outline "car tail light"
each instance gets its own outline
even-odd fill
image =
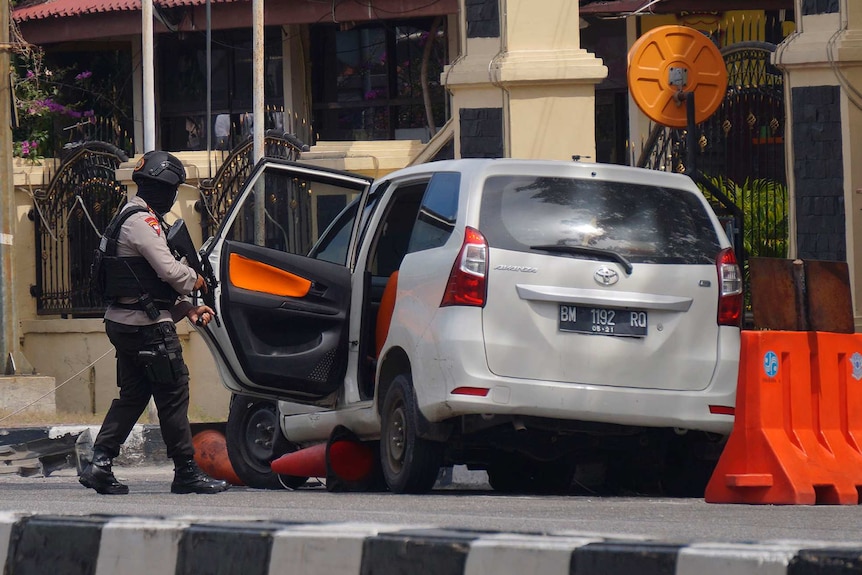
[[[731,406],[709,405],[709,410],[710,414],[723,415],[735,415],[735,407]]]
[[[741,323],[743,297],[742,292],[742,276],[740,268],[737,263],[734,252],[731,248],[726,248],[719,253],[716,261],[720,290],[718,305],[718,314],[717,321],[719,325],[724,325],[740,327]]]
[[[483,307],[485,303],[486,293],[488,246],[484,236],[477,230],[467,226],[463,243],[457,258],[453,265],[440,306],[472,306]]]
[[[469,387],[464,386],[453,389],[451,393],[455,395],[463,395],[472,396],[483,397],[487,396],[490,390],[489,388]]]

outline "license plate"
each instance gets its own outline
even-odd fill
[[[628,310],[607,308],[576,306],[559,304],[559,331],[618,336],[643,337],[647,335],[647,325],[648,313],[643,310]]]

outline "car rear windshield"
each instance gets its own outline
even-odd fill
[[[527,252],[546,251],[565,254],[568,248],[586,248],[615,252],[633,263],[700,264],[713,263],[720,249],[718,238],[704,206],[691,191],[649,185],[609,181],[551,177],[519,176],[497,176],[487,179],[484,188],[480,216],[480,229],[492,247]]]

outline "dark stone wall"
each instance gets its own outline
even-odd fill
[[[792,94],[793,146],[795,157],[793,166],[796,185],[796,209],[798,257],[802,259],[812,259],[846,261],[846,253],[843,154],[841,127],[840,90],[839,86],[793,87]]]
[[[500,29],[499,6],[498,0],[466,0],[465,5],[465,17],[467,24],[467,38],[494,38],[500,36]]]
[[[839,0],[802,0],[802,11],[803,15],[810,15],[832,13],[839,13]]]
[[[465,158],[502,158],[504,153],[503,130],[503,119],[502,108],[462,108],[460,112],[460,157]]]

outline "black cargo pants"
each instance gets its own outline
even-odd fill
[[[163,322],[146,326],[133,326],[106,320],[106,334],[116,350],[117,364],[117,384],[119,388],[119,398],[113,400],[94,445],[103,448],[113,458],[119,454],[121,447],[153,396],[157,408],[161,430],[169,458],[193,456],[194,450],[188,417],[189,395],[189,371],[183,359],[181,345],[176,332],[176,326],[171,322]]]

